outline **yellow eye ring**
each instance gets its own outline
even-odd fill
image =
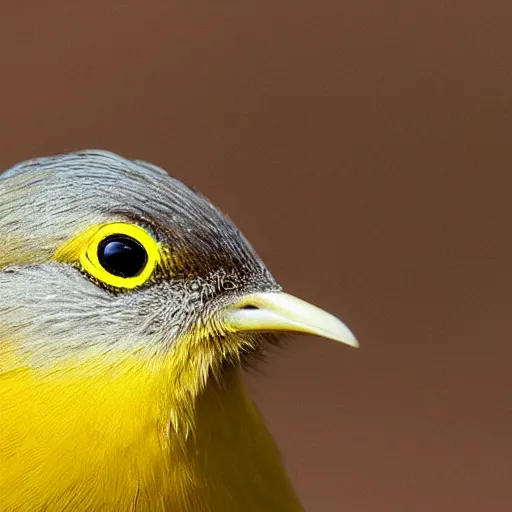
[[[156,267],[161,261],[160,245],[140,226],[119,222],[93,226],[83,233],[72,239],[57,250],[54,258],[60,261],[78,262],[86,272],[99,281],[109,286],[119,288],[132,289],[145,283],[150,279]],[[130,261],[126,262],[131,270],[136,269],[126,275],[113,269],[104,253],[105,249],[109,245],[119,252],[119,250],[131,250],[131,254],[121,254],[121,258],[139,258],[140,269]],[[120,254],[110,252],[110,262],[114,261]],[[116,248],[111,244],[117,244]]]

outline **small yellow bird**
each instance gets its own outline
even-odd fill
[[[357,341],[345,325],[326,312],[285,293],[232,222],[203,197],[156,166],[102,151],[84,151],[22,162],[2,175],[0,185],[0,512],[118,511],[239,512],[264,511],[295,512],[303,509],[281,464],[279,453],[256,408],[243,389],[241,367],[285,331],[311,333],[357,346]]]

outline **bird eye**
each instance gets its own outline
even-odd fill
[[[115,234],[108,236],[99,243],[97,253],[98,260],[101,265],[106,271],[115,276],[126,278],[134,277],[140,274],[143,270],[147,263],[148,257],[145,248],[135,239],[125,235]]]
[[[97,282],[112,287],[123,289],[131,289],[144,284],[152,277],[156,266],[162,262],[161,245],[141,226],[120,222],[106,224],[94,225],[67,242],[56,251],[55,260],[77,264]]]

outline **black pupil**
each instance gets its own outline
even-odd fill
[[[143,246],[137,241],[129,236],[121,235],[111,235],[102,240],[98,247],[98,260],[105,270],[116,276],[128,278],[136,276],[142,272],[147,262],[147,254]]]

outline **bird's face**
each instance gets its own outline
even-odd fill
[[[179,373],[194,370],[198,382],[204,383],[211,374],[219,375],[226,365],[238,365],[245,357],[261,347],[274,331],[304,331],[329,337],[355,345],[355,339],[342,323],[326,313],[284,293],[246,240],[231,222],[207,200],[158,168],[142,162],[129,161],[111,153],[90,151],[24,162],[5,174],[0,183],[0,363],[50,369],[65,361],[79,362],[97,358],[118,360],[130,354],[151,361],[158,357],[174,358],[174,369]]]

